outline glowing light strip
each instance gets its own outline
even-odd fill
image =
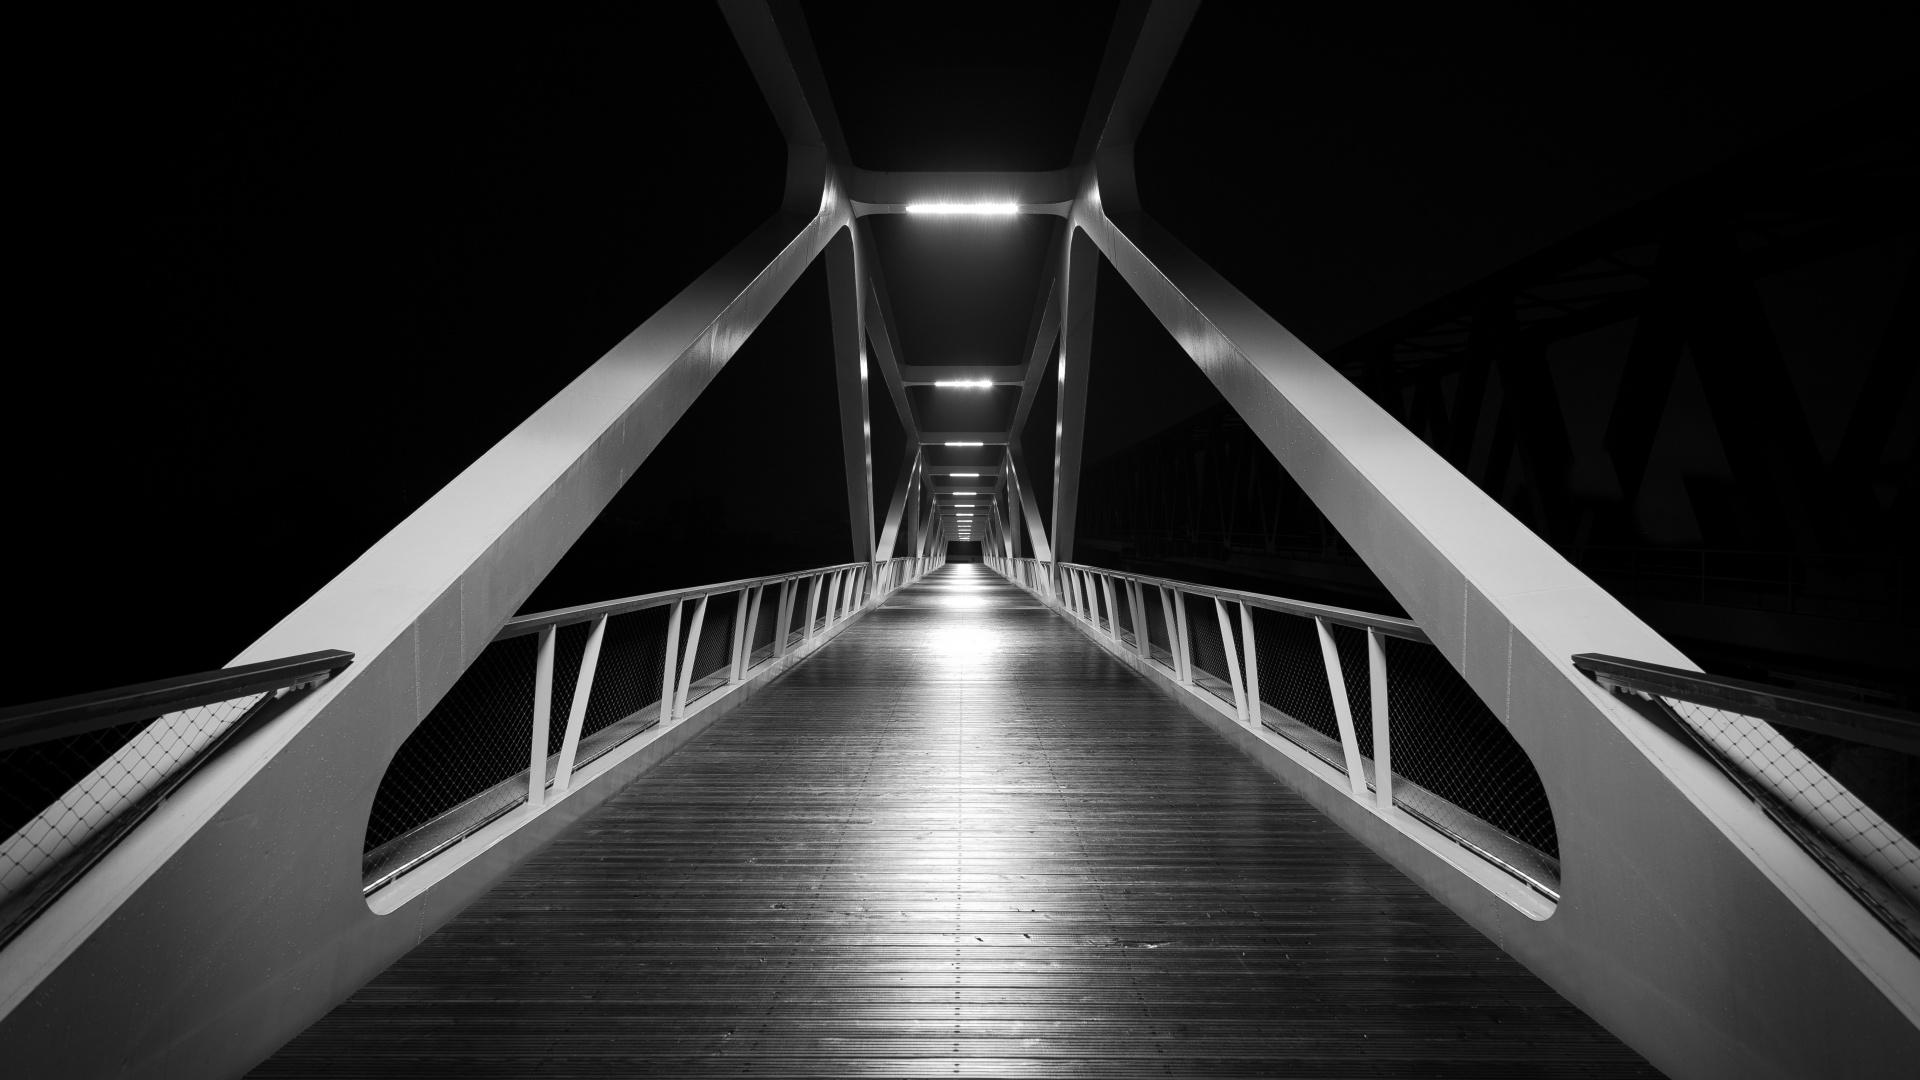
[[[976,478],[981,475],[977,473],[950,473],[949,475],[955,477],[971,477]]]
[[[950,441],[943,444],[948,447],[979,447],[985,445],[980,442],[954,442]]]
[[[919,203],[906,205],[907,214],[987,216],[1011,216],[1019,213],[1019,205],[1014,203],[942,203]]]
[[[942,388],[985,389],[990,389],[994,383],[988,379],[980,379],[976,380],[936,380],[934,386]]]

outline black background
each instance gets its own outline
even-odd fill
[[[695,4],[587,18],[534,13],[426,18],[90,15],[22,35],[43,73],[16,97],[14,330],[5,403],[12,615],[2,702],[24,701],[219,666],[311,593],[759,224],[778,204],[783,142],[717,10]],[[1441,11],[1205,6],[1142,137],[1138,162],[1147,209],[1313,346],[1328,348],[1899,75],[1912,29],[1894,10],[1797,12],[1789,24],[1750,10],[1736,26],[1612,8],[1494,20]],[[824,285],[818,266],[805,277],[532,602],[542,606],[839,561],[849,557]],[[1111,17],[1112,5],[984,5],[956,24],[899,6],[808,5],[856,163],[873,168],[1047,168],[1066,164]],[[1111,272],[1101,280],[1086,457],[1095,460],[1216,400]],[[883,486],[898,451],[875,449]],[[1002,315],[1017,340],[1030,313]]]

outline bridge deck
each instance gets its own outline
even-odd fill
[[[957,564],[904,592],[591,816],[260,1068],[256,1076],[605,1073],[811,1075],[1218,1074],[1491,1076],[1652,1075],[1643,1061],[1434,900],[1054,615],[982,567]]]

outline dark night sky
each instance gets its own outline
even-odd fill
[[[46,29],[35,44],[53,77],[22,99],[15,172],[23,188],[16,344],[5,427],[16,582],[3,701],[16,702],[219,666],[363,550],[758,224],[777,204],[784,154],[778,133],[716,10],[699,4],[657,12],[332,24],[327,18],[158,16]],[[1891,16],[1798,11],[1792,24],[1678,25],[1665,15],[1576,12],[1518,27],[1459,16],[1213,4],[1202,10],[1139,147],[1143,196],[1150,211],[1312,345],[1330,347],[1848,99],[1902,68],[1912,30]],[[535,600],[577,600],[836,561],[847,556],[824,286],[816,269],[803,280]],[[874,168],[1041,168],[1065,165],[1113,8],[1097,4],[975,5],[959,27],[892,5],[807,5],[857,163]],[[1110,272],[1101,281],[1087,454],[1092,460],[1207,405],[1211,394]],[[968,343],[906,284],[942,244],[904,234],[883,242],[883,257],[901,262],[902,338],[929,363]],[[994,321],[992,295],[1031,296],[1035,245],[1021,240],[1003,272],[983,272],[973,333],[988,351],[1025,333],[1024,300]],[[983,268],[999,256],[969,239]]]

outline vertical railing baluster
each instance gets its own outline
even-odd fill
[[[1245,722],[1250,714],[1240,670],[1238,651],[1235,645],[1234,636],[1225,605],[1219,598],[1215,596],[1213,603],[1223,639],[1222,643],[1238,720]]]
[[[1177,629],[1177,646],[1175,650],[1179,671],[1179,680],[1182,684],[1191,686],[1194,682],[1191,644],[1186,607],[1184,601],[1184,595],[1177,588],[1172,590],[1174,623],[1173,628]]]
[[[570,707],[554,781],[554,790],[556,798],[570,789],[572,773],[595,678],[608,618],[605,614],[593,621],[586,644]]]
[[[1372,719],[1374,735],[1375,788],[1376,806],[1382,810],[1390,809],[1393,804],[1389,702],[1384,636],[1379,630],[1371,628],[1367,631],[1368,643]]]
[[[1323,618],[1315,617],[1314,621],[1317,630],[1348,773],[1351,792],[1357,796],[1364,796],[1366,783],[1351,706],[1349,693],[1330,626]]]
[[[729,678],[730,683],[742,682],[751,664],[754,630],[764,585],[742,588],[736,603],[735,630]]]
[[[1176,682],[1184,682],[1183,673],[1184,667],[1180,660],[1176,617],[1169,596],[1169,589],[1156,584],[1155,589],[1159,597],[1165,631],[1168,638],[1168,651]]]
[[[704,620],[707,612],[709,598],[703,595],[699,599],[688,633],[687,644],[674,699],[672,718],[676,722],[684,718],[685,708],[699,648]]]
[[[1120,628],[1118,621],[1118,613],[1111,575],[1102,575],[1101,580],[1102,591],[1107,605],[1109,625],[1109,638],[1117,645],[1121,643]]]
[[[789,592],[792,579],[783,579],[780,584],[780,590],[775,603],[776,632],[770,659],[777,660],[785,656],[787,639],[789,634],[791,615],[789,607]]]
[[[1244,668],[1249,711],[1249,722],[1257,729],[1261,726],[1264,716],[1259,682],[1257,641],[1251,606],[1243,601],[1239,604],[1242,628]]]
[[[813,646],[815,639],[815,622],[820,604],[826,574],[819,574],[810,579],[808,592],[806,616],[804,630],[803,647],[810,650]]]
[[[1134,629],[1136,654],[1143,660],[1151,658],[1147,618],[1145,612],[1144,588],[1139,579],[1126,579],[1126,584],[1129,591],[1130,615]]]
[[[662,683],[658,722],[664,725],[670,722],[678,668],[678,647],[685,599],[674,600],[670,609],[662,673]]]
[[[550,625],[540,629],[537,648],[530,758],[528,807],[537,808],[543,805],[546,782],[547,748],[549,741],[556,627]]]

